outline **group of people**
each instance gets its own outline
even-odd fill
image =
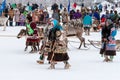
[[[29,4],[29,3],[25,6],[21,4],[13,4],[16,6],[11,6],[14,5],[9,3],[9,5],[6,5],[6,7],[0,16],[9,17],[8,20],[9,21],[5,24],[8,26],[25,26],[25,22],[27,15],[27,14],[31,14],[34,22],[37,22],[37,24],[46,24],[49,17],[49,15],[47,11],[45,10],[46,9],[41,7],[43,5],[40,5],[40,8],[37,4],[35,5],[34,3],[31,7]]]
[[[51,65],[50,66],[49,68],[51,69],[55,69],[55,65],[56,61],[59,62],[59,61],[63,61],[65,65],[64,68],[67,69],[70,67],[69,61],[68,63],[69,57],[67,51],[67,45],[65,41],[64,42],[63,38],[60,38],[64,35],[62,35],[64,31],[63,30],[62,26],[60,26],[59,22],[55,19],[50,19],[49,22],[50,28],[49,26],[49,31],[47,36],[44,35],[43,42],[40,51],[39,50],[40,56],[40,60],[36,61],[39,63],[44,63],[45,52],[46,53],[48,53],[48,57],[47,59]],[[32,45],[31,47],[35,48],[34,43],[35,45],[36,40],[39,40],[38,33],[37,29],[36,24],[32,19],[33,18],[29,15],[27,15],[26,22],[27,20],[26,25],[27,23],[26,28],[28,36],[27,40],[25,41],[28,43],[30,44],[28,45]],[[34,53],[33,49],[32,51],[31,49],[31,53]]]
[[[50,22],[49,24],[50,26],[48,32],[49,30],[47,37],[44,38],[43,41],[41,48],[39,54],[40,52],[40,60],[36,61],[39,63],[44,63],[44,58],[45,53],[48,53],[48,57],[47,59],[51,65],[50,64],[50,69],[55,69],[55,66],[56,62],[63,61],[65,64],[64,68],[67,69],[70,67],[69,61],[68,63],[69,57],[67,51],[67,44],[64,39],[63,36],[64,32],[63,28],[60,24],[61,21],[63,23],[63,25],[69,22],[69,20],[76,19],[81,19],[83,22],[83,26],[86,33],[86,35],[90,35],[90,29],[93,23],[92,20],[93,17],[98,23],[99,24],[104,22],[105,23],[101,25],[102,35],[102,47],[100,50],[100,54],[105,57],[104,61],[108,62],[109,61],[113,61],[113,59],[116,54],[115,45],[116,47],[115,39],[116,33],[117,35],[116,25],[113,24],[114,22],[115,24],[118,18],[116,18],[113,20],[107,17],[107,11],[106,14],[100,19],[100,15],[99,11],[91,11],[87,9],[82,7],[80,13],[80,10],[74,11],[76,10],[71,10],[69,14],[66,8],[60,13],[60,11],[58,8],[57,4],[53,4],[51,9],[53,10],[52,18],[49,18],[49,16],[48,11],[45,15],[43,12],[43,10],[39,11],[40,10],[34,10],[34,12],[32,12],[32,16],[31,17],[31,13],[27,13],[27,14],[24,12],[20,14],[18,9],[16,11],[17,15],[19,13],[19,14],[23,15],[24,14],[25,16],[23,23],[26,27],[27,32],[28,36],[27,40],[25,41],[29,42],[30,46],[31,44],[35,44],[35,42],[39,40],[38,36],[37,25],[39,23],[43,23],[42,22],[45,18],[46,23]],[[14,16],[14,12],[12,8],[11,8],[9,12],[11,12],[9,16],[10,24],[12,27],[12,21]],[[39,16],[40,19],[38,21],[38,19],[38,15],[36,13],[40,14],[37,12],[40,12],[41,14],[41,16]],[[20,24],[17,21],[16,20],[16,25]],[[114,16],[116,15],[116,11],[113,15]],[[62,21],[60,18],[60,16],[62,16]],[[35,49],[35,46],[33,46],[31,47]],[[105,18],[104,20],[102,19]],[[39,21],[40,20],[40,22]]]

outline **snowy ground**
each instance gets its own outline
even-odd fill
[[[93,46],[88,46],[91,48],[85,51],[83,47],[79,50],[76,48],[80,45],[77,43],[70,42],[69,47],[68,53],[70,57],[70,59],[69,61],[71,65],[71,68],[67,70],[65,70],[63,69],[64,65],[62,62],[57,64],[56,65],[56,69],[54,70],[48,70],[49,64],[48,65],[46,60],[45,63],[46,64],[41,65],[36,63],[36,59],[37,61],[39,57],[39,54],[38,53],[32,54],[29,53],[30,49],[29,47],[28,51],[24,52],[25,44],[25,38],[18,39],[15,37],[3,37],[1,36],[0,39],[0,79],[3,80],[117,80],[119,79],[120,69],[120,56],[119,52],[117,52],[117,56],[114,58],[114,62],[108,62],[110,63],[103,62],[103,58],[99,55],[99,49],[94,48]],[[0,26],[0,35],[8,35],[12,35],[16,36],[20,29],[25,27],[7,27],[6,31],[2,31],[2,29]],[[86,43],[88,39],[95,40],[100,40],[100,32],[96,33],[94,33],[92,32],[90,36],[84,36],[86,39]],[[75,37],[71,37],[73,38],[69,38],[69,40],[75,41],[78,42],[79,40]],[[119,34],[120,34],[120,30],[115,38],[120,39]]]

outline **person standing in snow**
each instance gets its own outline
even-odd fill
[[[82,15],[78,9],[74,14],[73,18],[75,19],[79,19],[82,18]]]
[[[64,24],[68,23],[68,14],[69,16],[67,9],[65,7],[62,13],[61,12],[62,20],[63,25]]]
[[[103,57],[104,56],[105,59],[104,60],[105,62],[112,61],[113,61],[114,56],[116,55],[116,51],[115,46],[116,46],[115,37],[117,33],[116,28],[115,30],[115,26],[113,26],[113,22],[111,20],[108,20],[105,22],[105,26],[102,27],[102,48],[100,49],[100,53]]]
[[[62,26],[60,26],[59,22],[57,20],[53,19],[51,22],[51,25],[52,27],[49,32],[48,39],[51,43],[50,47],[51,45],[51,50],[52,51],[48,52],[48,58],[47,58],[49,62],[50,60],[50,64],[51,64],[49,68],[51,69],[55,69],[55,62],[59,62],[60,61],[64,62],[65,66],[64,65],[64,69],[69,69],[70,65],[68,61],[69,59],[69,57],[67,51],[67,43],[65,41],[64,32]]]
[[[90,29],[92,24],[92,20],[91,15],[90,17],[88,12],[85,17],[83,19],[83,25],[85,32],[86,35],[90,35]]]
[[[16,26],[19,26],[19,23],[20,13],[19,9],[16,9],[14,13],[15,18]]]
[[[76,11],[72,9],[69,14],[70,18],[70,20],[75,19],[73,17],[75,12]]]
[[[14,11],[12,7],[8,12],[9,18],[9,23],[10,21],[9,25],[12,26],[13,26],[13,23]]]
[[[30,45],[32,49],[30,52],[31,53],[33,53],[37,51],[36,45],[35,44],[40,41],[39,37],[38,36],[38,32],[37,27],[35,22],[33,22],[32,18],[33,17],[28,14],[26,18],[26,29],[28,36],[27,37],[26,44]]]

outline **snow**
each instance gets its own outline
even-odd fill
[[[88,49],[86,49],[82,46],[81,50],[77,49],[79,45],[79,41],[76,37],[72,37],[68,38],[70,40],[68,41],[73,41],[75,42],[69,42],[68,44],[69,50],[68,48],[68,53],[70,58],[69,62],[71,66],[71,68],[66,70],[64,69],[64,65],[62,62],[56,64],[56,69],[52,70],[49,70],[48,67],[50,66],[47,61],[48,60],[45,60],[45,64],[41,64],[41,65],[35,62],[39,59],[39,55],[38,53],[34,53],[34,54],[29,53],[30,49],[30,47],[27,48],[29,49],[25,52],[24,50],[25,46],[25,37],[18,39],[15,37],[21,29],[26,28],[24,27],[19,27],[13,26],[15,27],[8,27],[7,26],[6,31],[2,31],[4,27],[0,27],[0,80],[117,80],[119,79],[120,69],[120,52],[117,52],[117,54],[115,57],[113,62],[107,62],[109,63],[103,62],[103,59],[105,58],[101,57],[101,56],[99,53],[100,50],[95,48],[91,45],[90,46],[86,45],[90,48]],[[88,43],[88,39],[92,40],[96,40],[100,41],[101,39],[101,32],[91,32],[90,36],[86,36],[84,33],[83,36],[85,37],[86,41],[86,43]],[[116,38],[116,39],[120,39],[119,33],[120,35],[120,31],[119,29]]]
[[[1,36],[0,39],[1,50],[0,51],[0,79],[3,80],[112,80],[119,79],[120,67],[120,61],[119,56],[120,58],[119,52],[117,52],[117,56],[115,57],[113,62],[108,62],[110,63],[103,62],[103,58],[101,57],[99,53],[99,49],[97,49],[92,46],[87,46],[91,48],[84,50],[85,49],[82,45],[82,47],[80,50],[78,49],[79,43],[70,42],[68,45],[69,47],[68,53],[70,57],[69,63],[71,64],[71,68],[67,70],[64,70],[64,65],[62,62],[56,64],[56,69],[54,70],[49,70],[48,67],[50,66],[47,62],[47,60],[45,60],[45,64],[37,64],[36,61],[37,60],[39,59],[39,54],[37,53],[31,54],[29,53],[30,49],[30,46],[26,52],[24,51],[25,45],[25,37],[18,39],[15,37],[3,37]],[[7,27],[6,31],[2,31],[2,27],[0,27],[0,35],[7,35],[11,35],[16,36],[20,30],[21,29],[25,27]],[[86,43],[88,39],[95,40],[100,40],[100,32],[91,32],[90,36],[87,36],[83,35],[86,39]],[[69,41],[74,41],[79,42],[79,40],[75,37],[71,37],[70,36]],[[118,34],[120,34],[120,30],[115,38],[120,39],[119,35]]]

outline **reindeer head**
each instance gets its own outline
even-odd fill
[[[18,39],[26,35],[26,30],[25,29],[21,29],[17,36]]]

